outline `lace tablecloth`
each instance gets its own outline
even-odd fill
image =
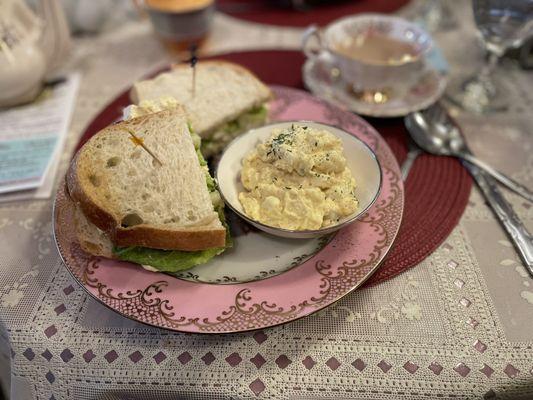
[[[236,398],[299,399],[355,398],[362,399],[497,398],[533,398],[533,286],[509,241],[475,189],[463,218],[446,242],[422,264],[383,284],[354,292],[338,303],[313,316],[269,330],[226,336],[184,335],[148,327],[123,318],[93,300],[79,287],[62,265],[54,244],[51,226],[52,200],[0,205],[0,380],[11,399],[205,399]],[[147,23],[131,22],[102,35],[78,39],[69,69],[82,71],[82,79],[62,168],[63,174],[75,143],[86,124],[112,97],[149,70],[171,60],[154,39]],[[499,69],[514,97],[508,113],[486,116],[457,115],[475,152],[529,187],[533,187],[533,138],[529,129],[533,79],[508,62]],[[297,48],[301,30],[265,27],[216,16],[214,34],[206,49],[212,53],[247,48]],[[481,58],[467,2],[453,2],[460,27],[436,35],[451,65],[452,73],[467,66],[474,68]],[[533,205],[505,192],[519,215],[533,231]]]

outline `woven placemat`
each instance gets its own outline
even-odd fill
[[[420,263],[441,244],[456,226],[467,204],[472,184],[470,176],[457,160],[447,157],[439,157],[423,154],[416,160],[405,183],[405,204],[402,224],[394,245],[380,268],[365,285],[373,285],[390,278]],[[273,51],[252,51],[226,54],[215,57],[244,65],[255,73],[260,79],[269,84],[274,84],[304,89],[301,74],[304,57],[300,52],[272,50]],[[384,137],[401,165],[407,155],[407,134],[402,118],[396,119],[366,119]],[[92,122],[86,129],[79,143],[78,148],[97,132],[118,119],[122,114],[122,109],[130,103],[127,90],[114,99]]]
[[[378,13],[391,13],[396,11],[403,6],[407,4],[410,0],[350,0],[352,1],[341,0],[323,1],[322,4],[318,4],[303,11],[280,7],[278,2],[270,0],[217,0],[217,6],[219,10],[236,18],[242,19],[258,23],[282,26],[304,27],[313,24],[321,26],[325,25],[339,18],[349,15],[367,12]]]

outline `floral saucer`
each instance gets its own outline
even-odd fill
[[[323,52],[313,59],[307,59],[303,67],[303,77],[306,87],[315,95],[339,107],[362,115],[374,117],[399,117],[404,116],[411,112],[426,108],[437,101],[442,95],[446,87],[447,81],[446,74],[434,67],[430,63],[426,63],[426,69],[422,74],[420,80],[408,90],[402,93],[396,93],[392,90],[387,101],[375,102],[365,100],[351,92],[346,81],[342,79],[331,55],[327,52]]]

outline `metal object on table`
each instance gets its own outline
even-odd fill
[[[463,162],[463,164],[473,177],[488,203],[511,238],[529,274],[533,277],[533,237],[527,230],[513,210],[511,206],[505,199],[495,184],[493,179],[489,177],[478,167],[468,162]]]
[[[402,179],[405,182],[413,165],[415,161],[418,157],[423,151],[412,139],[410,136],[408,139],[408,152],[406,158],[400,167]]]
[[[506,231],[514,245],[529,274],[533,277],[533,237],[527,230],[510,205],[495,185],[495,181],[483,170],[469,161],[463,158],[463,164],[472,175],[485,198],[496,216]],[[472,156],[471,152],[463,139],[459,128],[455,123],[448,115],[445,109],[437,104],[426,111],[410,114],[406,119],[406,125],[414,140],[420,145],[417,139],[423,135],[429,138],[438,131],[442,135],[446,136],[446,131],[454,131],[454,135],[458,134],[462,143],[462,150],[465,155]],[[431,147],[426,148],[422,145],[423,150],[427,150]]]
[[[460,130],[453,120],[449,117],[447,112],[444,107],[437,104],[424,111],[415,112],[408,115],[405,119],[405,123],[413,139],[421,148],[430,153],[437,155],[444,155],[457,157],[474,165],[483,170],[509,189],[515,192],[527,200],[533,202],[533,194],[529,189],[475,157],[469,150]]]

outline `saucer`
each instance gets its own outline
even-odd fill
[[[347,109],[361,115],[376,117],[402,117],[412,112],[427,108],[441,97],[446,87],[447,79],[445,74],[430,65],[426,64],[426,69],[422,74],[420,80],[404,93],[398,94],[391,92],[390,99],[381,103],[374,103],[363,100],[350,92],[347,84],[340,75],[330,54],[324,52],[312,59],[307,59],[303,67],[303,77],[306,87],[315,95],[342,108]]]

